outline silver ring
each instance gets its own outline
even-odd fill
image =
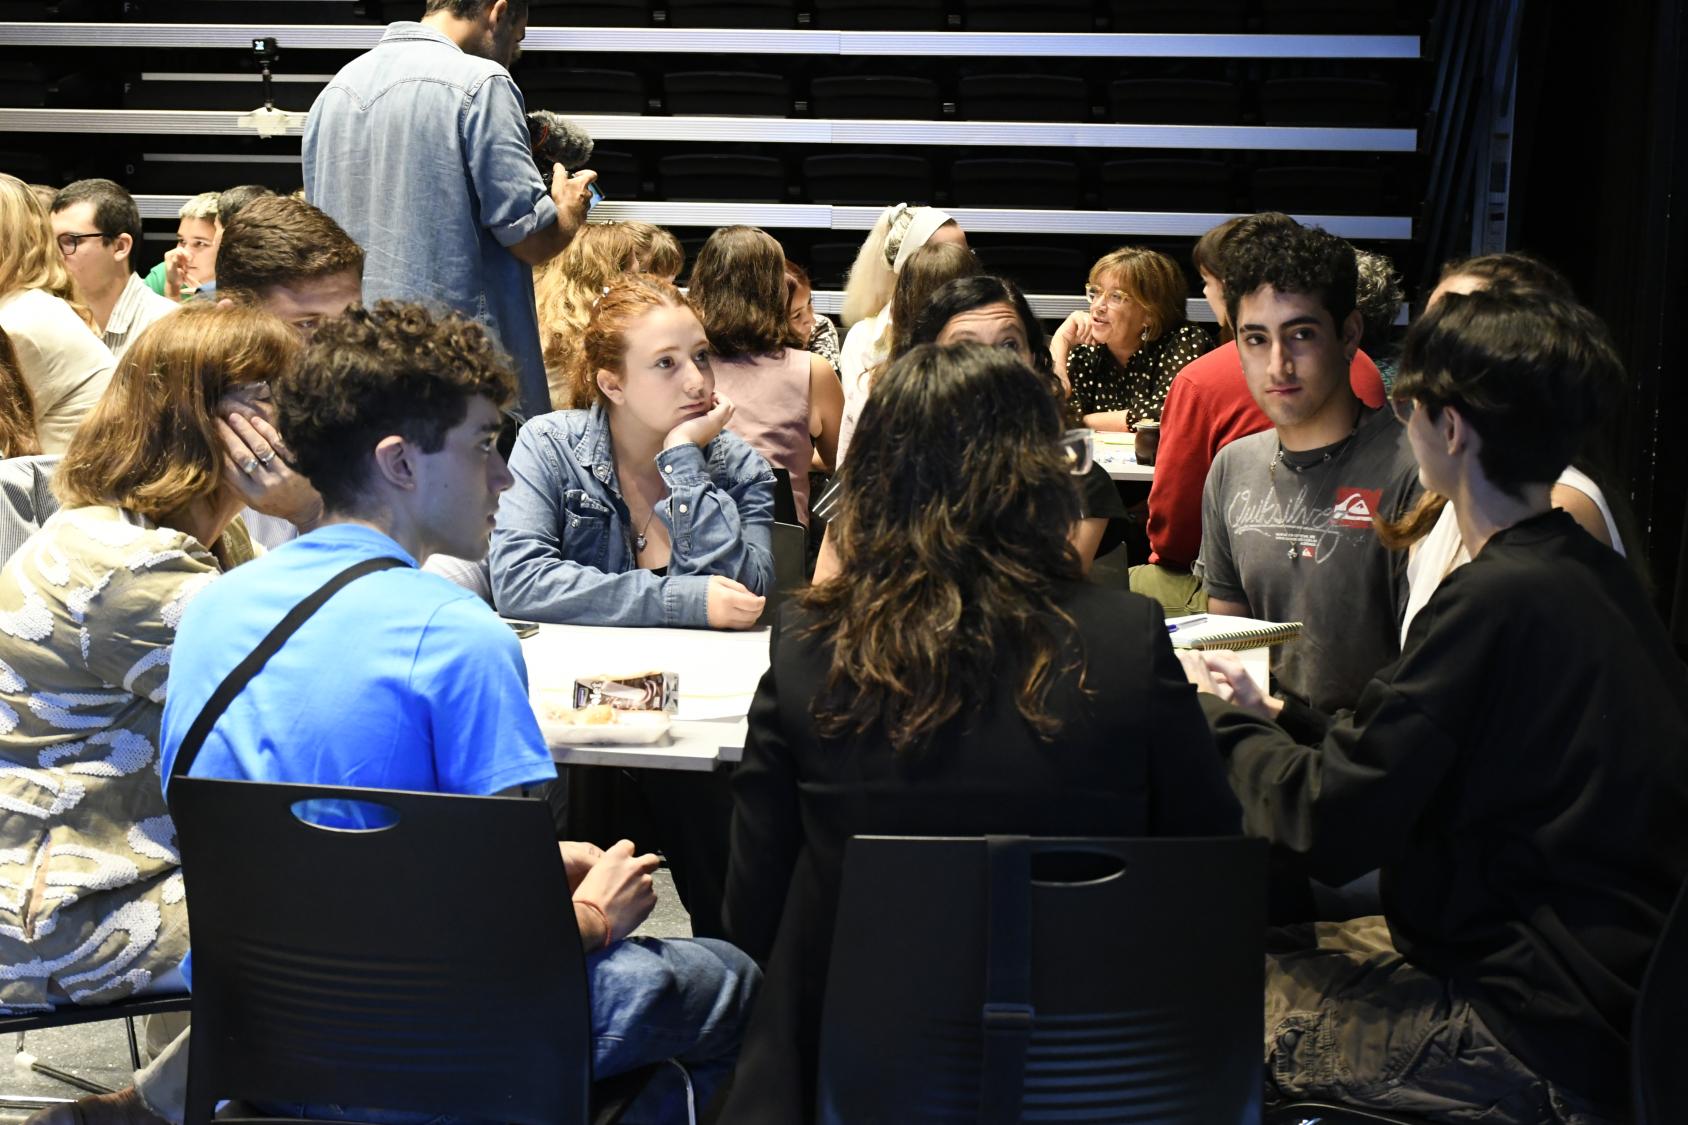
[[[269,465],[274,459],[276,455],[273,449],[258,457],[258,462],[266,466]]]
[[[240,467],[243,473],[250,474],[257,468],[260,462],[257,458],[251,457],[242,463]]]

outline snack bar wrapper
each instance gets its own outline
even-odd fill
[[[628,675],[581,677],[574,682],[573,704],[576,710],[598,704],[608,704],[617,710],[634,711],[663,711],[674,714],[678,707],[678,675],[674,672],[654,671]]]

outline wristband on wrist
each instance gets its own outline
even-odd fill
[[[604,932],[603,944],[599,949],[607,949],[612,943],[614,935],[606,914],[602,908],[590,900],[577,898],[572,901],[577,906],[582,906],[588,908],[597,914],[602,924]]]

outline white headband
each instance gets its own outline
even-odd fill
[[[887,209],[889,220],[884,249],[884,259],[888,268],[898,275],[910,256],[926,243],[935,232],[953,219],[946,213],[934,207],[913,207],[900,203]]]

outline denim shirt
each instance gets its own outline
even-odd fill
[[[636,566],[630,518],[615,471],[608,418],[601,403],[588,410],[559,411],[529,421],[520,432],[508,463],[515,482],[500,500],[489,556],[495,605],[506,616],[558,623],[618,626],[707,626],[707,587],[713,574],[736,579],[757,594],[765,594],[772,582],[773,475],[765,459],[737,436],[725,430],[704,448],[688,443],[660,452],[655,461],[668,483],[669,499],[654,511],[670,532],[671,554],[666,577]]]
[[[337,221],[366,252],[362,294],[366,305],[386,297],[449,306],[485,324],[514,362],[525,410],[531,415],[551,409],[540,346],[531,268],[505,248],[558,221],[558,213],[532,160],[522,96],[506,68],[493,61],[466,54],[444,35],[418,22],[391,23],[377,45],[342,68],[311,107],[301,148],[307,198]]]

